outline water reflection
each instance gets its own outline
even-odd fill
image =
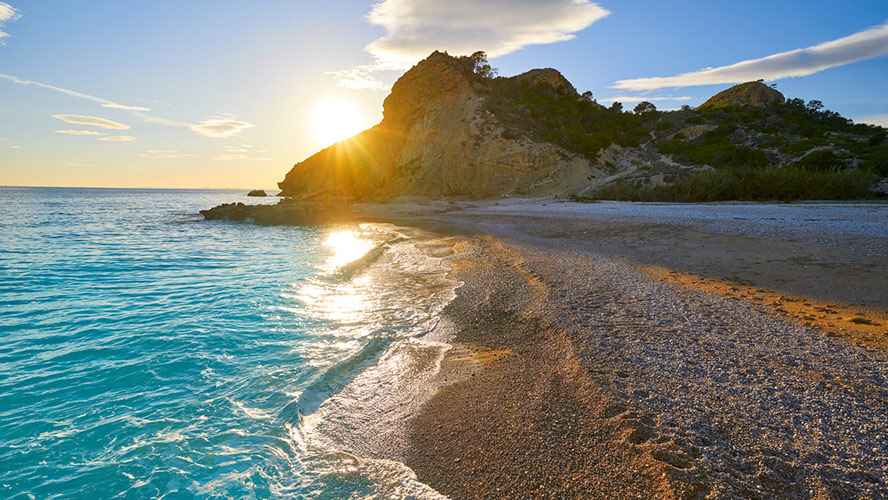
[[[351,230],[332,231],[325,239],[323,244],[333,252],[327,260],[326,267],[326,271],[330,272],[340,268],[345,265],[358,259],[374,248],[375,243],[364,234]]]

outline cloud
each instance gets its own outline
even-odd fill
[[[8,3],[0,1],[0,45],[5,45],[4,39],[10,36],[9,34],[2,30],[4,24],[10,21],[13,21],[21,17],[20,13]]]
[[[67,164],[70,166],[74,167],[93,168],[94,168],[99,166],[96,164],[88,164],[71,162]]]
[[[621,95],[608,98],[598,99],[599,102],[611,102],[634,103],[646,101],[650,102],[665,101],[686,101],[691,100],[691,97],[685,96],[680,96],[676,97],[666,96],[651,97],[640,95],[642,96],[627,96]]]
[[[98,117],[81,115],[52,115],[52,117],[73,124],[93,126],[105,129],[118,130],[125,130],[130,129],[130,126],[102,118]]]
[[[888,128],[888,114],[882,114],[878,115],[871,115],[862,117],[854,120],[855,123],[865,123],[879,126],[883,127]]]
[[[55,130],[54,133],[70,135],[101,135],[101,132],[85,130]]]
[[[10,149],[19,149],[22,147],[18,145],[11,145],[7,147]]]
[[[668,77],[639,78],[617,81],[612,88],[641,91],[669,87],[681,87],[718,84],[735,84],[761,79],[771,81],[784,78],[805,76],[831,68],[888,54],[888,22],[836,40],[825,42],[814,46],[771,55],[763,58],[743,61],[735,64],[714,68],[706,68],[701,70]]]
[[[252,157],[244,153],[249,153],[253,145],[249,144],[242,144],[239,146],[228,146],[223,148],[224,152],[214,157],[213,160],[222,161],[239,161],[243,160],[258,161],[270,161],[272,158],[264,157]],[[268,153],[264,150],[256,150],[257,153]]]
[[[159,158],[166,159],[177,158],[187,156],[193,156],[181,154],[177,151],[173,150],[150,150],[145,153],[140,154],[139,156],[145,158]]]
[[[230,117],[224,118],[216,117],[199,123],[195,123],[172,120],[147,114],[139,107],[122,105],[106,99],[59,87],[0,73],[0,78],[21,85],[34,86],[61,93],[74,97],[99,103],[102,107],[123,110],[147,122],[167,126],[188,128],[201,135],[209,137],[226,137],[234,135],[246,128],[254,127],[250,123],[236,120]]]
[[[151,109],[146,107],[136,106],[131,106],[123,105],[115,103],[107,103],[100,106],[113,109],[118,109],[130,111],[150,111]]]
[[[340,85],[352,88],[379,89],[383,84],[374,76],[378,71],[406,69],[435,50],[445,50],[454,54],[470,54],[478,50],[485,50],[490,58],[511,53],[529,45],[546,44],[569,40],[596,21],[608,15],[609,11],[587,0],[383,0],[374,5],[367,18],[370,23],[385,29],[385,35],[367,45],[365,49],[374,59],[373,63],[331,73],[338,80]]]
[[[331,75],[337,82],[338,86],[356,90],[383,90],[385,87],[384,83],[373,74],[382,68],[372,65],[358,65],[346,70],[325,72],[325,74]]]
[[[195,132],[203,136],[216,138],[227,137],[238,134],[241,130],[253,127],[252,124],[230,118],[212,118],[201,122],[197,124],[192,124],[188,126]]]
[[[244,155],[238,154],[220,154],[213,158],[214,160],[221,161],[244,160],[248,159],[248,157]]]
[[[97,139],[101,141],[121,142],[125,142],[134,141],[138,138],[131,136],[109,136],[107,137],[102,137]]]

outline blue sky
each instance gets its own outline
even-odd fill
[[[486,49],[502,75],[512,75],[537,67],[556,67],[581,91],[590,89],[600,101],[619,97],[631,108],[633,99],[652,99],[661,109],[698,104],[731,84],[706,82],[765,78],[788,96],[821,100],[831,109],[858,121],[888,123],[888,1],[825,2],[764,2],[524,0],[387,0],[379,2],[331,1],[130,1],[0,0],[0,166],[0,185],[146,186],[167,187],[271,187],[294,164],[323,147],[313,116],[319,103],[334,99],[354,105],[361,126],[371,126],[381,118],[381,105],[390,85],[405,69],[436,47],[457,54]]]

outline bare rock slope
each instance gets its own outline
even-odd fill
[[[511,138],[505,133],[507,126],[483,106],[485,87],[461,60],[436,51],[403,75],[396,83],[384,103],[384,118],[379,124],[347,140],[339,142],[295,165],[280,184],[282,195],[302,198],[330,195],[355,201],[379,201],[402,195],[483,198],[508,193],[535,195],[569,194],[590,177],[600,174],[587,159],[549,142],[537,140],[525,136]],[[515,77],[565,86],[575,94],[574,87],[555,70],[548,69],[529,72]]]

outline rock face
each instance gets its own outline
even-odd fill
[[[776,104],[783,104],[786,100],[783,94],[760,81],[756,81],[736,85],[725,90],[712,97],[697,109],[717,108],[732,105],[750,105],[760,107],[765,107]]]
[[[575,87],[558,71],[552,68],[543,68],[541,69],[534,69],[511,78],[524,81],[534,86],[542,83],[550,85],[556,88],[562,87],[572,93],[577,93]]]
[[[254,197],[266,197],[267,193],[263,190],[252,190],[248,192],[247,196]]]
[[[572,194],[595,172],[590,160],[550,143],[525,137],[504,138],[507,126],[482,107],[485,95],[484,85],[462,60],[437,51],[412,68],[395,83],[384,103],[383,120],[377,125],[347,140],[337,143],[294,166],[279,185],[284,196],[311,198],[321,195],[330,195],[350,201],[382,201],[401,195],[480,198],[509,194],[545,196]],[[575,89],[559,72],[549,69],[527,72],[519,77]]]

